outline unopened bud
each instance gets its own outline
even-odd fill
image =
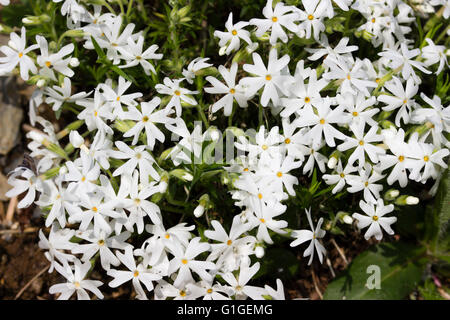
[[[76,148],[80,148],[84,143],[84,138],[75,130],[74,130],[70,132],[69,137],[70,143]]]
[[[72,58],[71,58],[69,63],[71,67],[78,67],[80,63],[78,59],[74,57]]]
[[[205,210],[205,207],[200,204],[195,208],[194,213],[195,217],[199,218],[200,217],[202,216]]]
[[[329,169],[334,169],[336,166],[338,161],[336,157],[331,157],[328,161],[327,165]]]
[[[415,205],[419,203],[419,198],[412,196],[408,196],[406,199],[406,204],[411,205]]]
[[[46,85],[46,81],[44,79],[40,79],[36,82],[36,86],[40,88],[44,87]]]
[[[264,256],[265,252],[264,248],[260,246],[256,246],[255,251],[255,256],[258,258],[262,258]]]
[[[348,224],[352,224],[353,222],[353,218],[351,216],[347,215],[345,215],[342,220],[343,220],[344,223]]]
[[[35,130],[31,130],[27,135],[27,137],[39,143],[43,143],[45,139],[45,136],[39,132]]]
[[[399,190],[393,189],[391,189],[386,192],[384,198],[388,201],[392,201],[396,199],[400,194]]]

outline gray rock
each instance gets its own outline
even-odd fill
[[[0,201],[7,201],[10,199],[4,195],[7,193],[5,192],[9,191],[12,187],[8,184],[7,179],[0,171]]]
[[[14,77],[0,77],[0,155],[6,155],[18,142],[20,138],[20,127],[23,117],[23,111],[20,107],[18,101],[18,95]]]

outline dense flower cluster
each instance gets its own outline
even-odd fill
[[[123,16],[104,12],[102,5],[86,6],[77,0],[53,1],[62,3],[60,12],[83,40],[80,45],[94,52],[103,51],[106,59],[125,74],[99,83],[89,92],[73,92],[71,80],[79,63],[72,43],[54,48],[39,34],[32,42],[23,26],[20,35],[12,31],[9,45],[0,47],[0,75],[18,70],[23,80],[34,79],[38,86],[30,102],[30,120],[42,126],[43,130],[29,132],[31,156],[37,160],[36,171],[19,166],[9,177],[12,188],[7,195],[14,196],[25,193],[18,206],[23,209],[34,202],[43,210],[46,226],[52,228],[47,239],[41,230],[40,244],[53,268],[67,279],[66,283],[52,285],[49,293],[61,293],[58,299],[69,299],[76,291],[78,299],[89,299],[88,291],[102,299],[101,281],[87,279],[94,258],[99,260],[109,286],[117,287],[131,280],[138,299],[195,299],[265,299],[284,299],[282,283],[277,280],[278,290],[248,284],[260,268],[259,259],[276,234],[291,237],[291,246],[309,243],[303,254],[311,265],[314,255],[322,262],[327,252],[320,239],[326,237],[322,217],[314,224],[316,213],[306,210],[309,229],[292,230],[283,218],[289,198],[295,197],[299,178],[293,171],[309,178],[317,168],[333,194],[343,191],[361,194],[360,212],[352,215],[366,238],[383,239],[383,232],[393,235],[394,205],[382,198],[383,183],[404,187],[411,181],[424,183],[431,179],[437,180],[431,192],[436,190],[449,153],[450,107],[444,107],[438,95],[428,96],[421,91],[421,75],[434,73],[437,77],[447,66],[447,49],[427,37],[419,49],[408,40],[415,17],[415,10],[402,0],[304,0],[298,7],[268,0],[261,17],[234,23],[231,12],[224,31],[215,31],[222,55],[247,55],[250,61],[240,65],[236,59],[227,66],[218,66],[216,74],[204,76],[202,72],[213,67],[208,58],[198,57],[183,69],[182,78],[166,77],[154,89],[151,100],[143,100],[147,93],[131,91],[132,82],[125,77],[127,68],[139,66],[147,76],[157,72],[155,67],[162,58],[157,45],[148,45],[142,33],[131,23],[125,25]],[[162,196],[169,197],[173,176],[186,183],[198,178],[191,169],[204,159],[204,145],[211,151],[218,144],[220,131],[211,125],[204,133],[198,125],[191,131],[183,116],[184,108],[197,106],[200,99],[212,101],[210,112],[232,117],[238,107],[262,115],[266,108],[281,125],[272,127],[262,124],[251,133],[230,126],[225,132],[233,132],[237,138],[234,144],[238,156],[221,166],[231,197],[241,213],[229,218],[231,227],[226,231],[221,219],[208,221],[210,228],[202,231],[184,222],[167,226],[164,208],[157,204]],[[349,11],[359,12],[368,21],[357,28],[378,52],[378,60],[357,58],[358,45],[345,36],[331,46],[326,34],[327,21]],[[71,138],[69,146],[60,145],[61,136],[48,121],[37,115],[37,107],[44,102],[60,113],[63,104],[73,104],[82,108],[77,121],[63,133]],[[281,50],[296,38],[311,40],[307,59],[298,61]],[[212,203],[206,193],[199,198],[196,211],[185,213],[201,219]],[[446,20],[450,14],[449,0],[432,0],[425,5],[429,13],[444,6],[443,15]],[[83,124],[94,137],[88,144],[78,130]],[[197,77],[204,77],[205,87],[200,90],[192,85]],[[141,246],[132,243],[133,234],[146,235]],[[171,161],[174,169],[169,172],[160,167],[161,161]],[[173,147],[159,154],[163,143]],[[179,139],[169,143],[167,132]],[[271,47],[264,51],[263,41],[268,41]],[[394,123],[387,120],[392,114]]]

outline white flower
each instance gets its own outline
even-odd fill
[[[189,84],[193,84],[194,83],[193,79],[195,79],[195,76],[197,72],[205,68],[212,66],[213,65],[205,62],[209,60],[209,58],[205,58],[197,57],[189,63],[187,69],[183,69],[182,73],[186,80]]]
[[[385,150],[380,147],[373,145],[374,142],[380,142],[384,139],[382,135],[377,134],[379,127],[377,126],[372,126],[367,133],[364,132],[365,126],[365,122],[359,122],[359,123],[350,125],[350,128],[355,136],[355,138],[351,137],[347,137],[345,142],[338,146],[338,151],[345,151],[349,149],[355,148],[353,152],[348,159],[348,164],[353,165],[358,160],[358,167],[362,167],[366,164],[365,155],[366,153],[372,163],[376,163],[379,161],[377,157],[381,154],[385,154]]]
[[[269,230],[279,234],[284,234],[287,232],[281,229],[285,228],[289,225],[286,221],[282,220],[275,220],[274,218],[282,214],[287,208],[284,206],[267,205],[260,201],[259,206],[254,206],[255,216],[250,217],[250,222],[254,227],[258,227],[256,238],[265,242],[269,244],[273,244],[273,240],[272,240],[268,231]]]
[[[85,278],[91,267],[90,260],[82,264],[79,260],[74,260],[74,272],[68,264],[65,264],[64,267],[58,264],[55,265],[55,269],[68,280],[66,283],[52,285],[49,289],[49,293],[52,294],[61,293],[57,300],[68,300],[76,291],[78,300],[90,300],[89,296],[86,290],[90,291],[96,295],[100,300],[104,297],[98,287],[104,284],[100,281],[96,280],[86,280]]]
[[[154,124],[159,123],[166,124],[173,121],[168,116],[170,113],[166,109],[155,111],[160,104],[161,100],[159,97],[155,97],[149,102],[143,102],[140,104],[141,108],[141,112],[134,106],[129,107],[128,111],[123,113],[121,117],[123,119],[127,119],[137,121],[137,123],[129,130],[124,135],[124,137],[134,137],[132,143],[134,146],[137,142],[143,129],[145,129],[147,140],[147,145],[152,151],[154,147],[156,140],[160,141],[162,143],[166,140],[163,132]]]
[[[448,65],[446,54],[446,47],[444,46],[439,46],[435,45],[433,41],[429,38],[424,39],[428,44],[428,45],[422,48],[422,56],[425,60],[425,65],[428,66],[433,65],[439,62],[439,65],[436,71],[436,74],[440,74],[444,67],[444,65]],[[450,8],[450,4],[448,7]]]
[[[102,230],[97,234],[91,229],[77,234],[77,238],[80,238],[90,243],[84,244],[79,244],[72,249],[72,253],[77,254],[83,254],[81,261],[89,262],[96,253],[99,253],[101,266],[105,270],[111,269],[109,265],[118,266],[120,263],[119,259],[113,253],[110,248],[120,249],[123,250],[131,245],[125,241],[130,237],[131,233],[127,231],[122,232],[117,235],[112,235],[111,232],[106,232]]]
[[[376,204],[372,203],[367,203],[361,200],[359,204],[361,208],[367,216],[362,215],[358,213],[355,213],[351,216],[358,221],[358,228],[361,229],[369,227],[364,236],[366,240],[373,236],[378,240],[382,240],[383,235],[381,227],[389,234],[393,236],[394,232],[389,226],[397,221],[397,217],[383,217],[388,213],[392,212],[395,206],[392,204],[385,206],[382,199],[378,199]]]
[[[122,56],[122,58],[128,62],[124,65],[119,66],[119,68],[129,68],[134,66],[139,65],[143,68],[146,75],[150,75],[150,71],[156,75],[156,71],[152,63],[147,60],[159,60],[163,58],[163,54],[159,54],[155,53],[158,49],[158,45],[154,44],[144,51],[143,52],[144,38],[140,34],[135,43],[132,37],[127,37],[127,45],[116,48]]]
[[[314,39],[319,40],[319,33],[325,31],[325,26],[322,21],[325,11],[327,8],[327,3],[324,1],[319,2],[319,0],[310,0],[304,1],[302,3],[305,9],[305,11],[298,9],[299,19],[304,21],[298,25],[299,31],[297,34],[300,37],[305,37],[309,39],[311,36],[311,29],[313,29],[314,35]]]
[[[402,42],[400,46],[399,50],[390,49],[386,49],[385,51],[378,53],[381,56],[386,58],[390,60],[389,66],[393,69],[400,68],[403,79],[409,79],[411,76],[415,83],[420,84],[421,82],[420,78],[419,78],[412,67],[416,68],[425,73],[430,74],[431,72],[423,67],[423,63],[412,59],[420,54],[420,49],[416,48],[412,50],[409,50],[406,43]]]
[[[320,243],[318,239],[323,238],[326,232],[320,228],[323,222],[323,218],[320,218],[315,229],[311,219],[311,210],[305,210],[311,230],[294,230],[291,235],[296,238],[289,246],[293,247],[297,246],[307,241],[311,241],[308,247],[304,252],[303,257],[311,256],[308,263],[309,266],[311,264],[314,256],[314,253],[316,250],[321,264],[323,260],[323,255],[325,255],[326,251],[322,244]]]
[[[285,44],[288,40],[288,36],[282,27],[284,27],[290,31],[295,33],[298,29],[297,25],[294,22],[299,20],[299,14],[293,10],[296,7],[290,6],[285,6],[283,2],[279,2],[276,4],[274,10],[272,4],[273,0],[268,0],[265,7],[263,9],[263,14],[266,19],[260,19],[254,18],[249,21],[250,25],[254,25],[258,27],[255,33],[256,37],[260,37],[271,28],[270,44],[275,45],[278,39],[281,39]]]
[[[225,25],[227,32],[217,31],[214,32],[214,36],[220,38],[219,45],[221,47],[227,46],[225,52],[228,56],[232,51],[238,50],[240,46],[240,39],[244,40],[249,46],[252,42],[250,38],[250,32],[242,28],[248,26],[249,22],[239,22],[233,25],[233,16],[231,12]]]
[[[159,181],[160,177],[157,171],[152,167],[155,162],[154,158],[145,150],[147,146],[138,146],[133,149],[131,149],[128,145],[121,141],[116,141],[115,144],[119,150],[111,152],[111,156],[118,159],[128,159],[124,164],[119,167],[113,172],[113,176],[118,176],[127,173],[133,172],[136,167],[139,166],[141,182],[148,181],[149,174],[154,180]]]
[[[276,282],[277,286],[277,290],[275,290],[266,284],[265,287],[264,287],[268,294],[269,295],[275,300],[285,300],[284,287],[282,281],[279,279],[277,279]]]
[[[127,107],[136,106],[138,103],[134,100],[141,97],[144,94],[137,92],[128,94],[124,94],[132,84],[130,81],[127,81],[120,75],[117,87],[114,89],[109,85],[105,83],[98,86],[102,89],[102,94],[105,100],[107,105],[113,110],[113,115],[119,115],[123,112],[122,105],[129,106]]]
[[[59,229],[53,224],[50,230],[49,236],[48,240],[45,236],[41,228],[39,231],[39,238],[40,240],[38,244],[39,248],[47,250],[44,255],[50,263],[49,273],[53,271],[57,262],[56,262],[55,258],[61,262],[64,263],[72,262],[76,259],[74,255],[64,252],[64,250],[70,250],[74,248],[75,244],[69,241],[75,234],[75,230],[66,228],[64,229]]]
[[[8,184],[13,187],[8,191],[7,191],[5,195],[10,198],[17,196],[27,191],[26,195],[20,201],[17,206],[19,209],[29,207],[34,201],[36,197],[36,191],[42,191],[42,181],[35,174],[32,170],[22,167],[16,168],[8,179]]]
[[[405,90],[400,80],[400,79],[394,76],[392,80],[384,84],[384,87],[391,92],[394,96],[389,95],[385,94],[378,95],[378,100],[387,104],[388,105],[382,108],[385,111],[391,111],[401,107],[396,115],[395,122],[396,126],[400,127],[400,121],[402,118],[406,125],[410,120],[410,114],[412,109],[418,105],[413,98],[418,92],[419,87],[412,78],[407,79]]]
[[[343,113],[343,106],[339,106],[334,109],[330,108],[330,99],[323,99],[321,102],[316,104],[317,114],[309,104],[304,107],[304,112],[302,112],[302,117],[297,118],[294,123],[299,127],[313,126],[306,134],[312,141],[313,145],[319,145],[324,137],[328,146],[333,147],[336,145],[334,140],[337,139],[344,140],[348,137],[331,125],[335,123],[341,124],[349,121],[349,116]]]
[[[167,77],[163,79],[164,84],[157,84],[155,87],[158,93],[172,96],[170,100],[166,107],[168,109],[175,107],[177,117],[181,117],[182,110],[181,101],[194,106],[198,103],[191,97],[189,95],[199,93],[196,91],[191,91],[187,89],[180,87],[180,83],[185,79],[173,80],[173,81]]]
[[[212,107],[211,112],[215,113],[223,107],[225,116],[230,116],[232,112],[234,99],[241,108],[247,108],[247,103],[248,97],[247,97],[244,89],[240,86],[236,84],[236,76],[238,69],[238,64],[234,62],[229,70],[222,65],[218,67],[219,72],[224,80],[226,84],[221,83],[220,81],[215,78],[211,76],[206,77],[206,80],[214,87],[208,87],[203,89],[208,93],[213,94],[227,94],[213,104]]]
[[[241,300],[245,299],[249,297],[254,300],[265,300],[262,296],[265,292],[263,288],[247,285],[247,284],[254,276],[258,272],[260,268],[259,262],[257,262],[251,267],[245,264],[242,264],[239,271],[239,275],[237,276],[230,272],[222,274],[222,278],[231,286],[235,296],[236,300]]]
[[[55,111],[59,110],[64,103],[72,103],[77,101],[83,99],[87,98],[91,93],[82,92],[76,93],[72,95],[72,87],[70,78],[65,77],[61,86],[61,87],[55,85],[52,88],[48,87],[45,88],[45,92],[47,96],[45,100],[46,103],[52,105],[52,109]]]
[[[342,165],[341,159],[339,159],[336,169],[336,173],[331,175],[327,174],[323,175],[323,178],[328,185],[331,185],[336,184],[332,191],[333,195],[334,194],[342,190],[348,180],[352,177],[354,177],[355,176],[350,174],[358,169],[351,165],[347,164],[343,170]]]
[[[44,37],[37,35],[36,40],[39,46],[41,53],[37,58],[37,62],[41,68],[39,72],[40,75],[48,77],[55,81],[57,80],[55,75],[54,70],[62,74],[67,77],[71,77],[75,74],[69,67],[71,56],[64,58],[65,57],[72,53],[74,49],[74,45],[71,43],[63,47],[56,53],[50,54],[48,50],[48,42]]]
[[[270,99],[277,107],[280,103],[280,95],[278,91],[284,92],[285,96],[288,92],[285,83],[289,78],[289,76],[281,74],[281,70],[287,66],[291,58],[287,54],[278,60],[277,55],[277,49],[274,48],[270,50],[269,56],[268,67],[266,68],[259,54],[255,53],[252,54],[254,65],[246,64],[242,67],[245,71],[256,76],[241,78],[240,84],[248,88],[248,92],[247,96],[252,96],[260,89],[264,87],[260,100],[262,105],[266,107]]]
[[[132,247],[128,246],[125,250],[125,254],[119,253],[121,252],[116,252],[116,255],[120,261],[128,270],[121,270],[109,269],[107,272],[108,275],[114,278],[108,285],[113,288],[117,287],[130,280],[132,280],[133,286],[137,294],[137,298],[143,300],[147,299],[146,295],[141,284],[142,281],[148,291],[152,291],[154,287],[153,282],[161,279],[161,275],[152,272],[152,269],[148,269],[144,267],[142,263],[136,265],[135,259],[133,255]]]
[[[20,73],[23,80],[28,80],[30,70],[33,74],[37,73],[37,68],[34,62],[27,54],[33,50],[37,49],[39,46],[38,44],[32,45],[26,48],[26,31],[25,27],[21,27],[21,34],[20,38],[14,31],[10,35],[11,39],[8,46],[1,46],[0,50],[6,57],[0,57],[0,74],[5,74],[11,72],[19,63]]]
[[[363,195],[366,202],[376,202],[376,199],[380,198],[380,193],[383,188],[382,184],[374,183],[384,178],[385,176],[372,169],[372,166],[368,163],[363,167],[359,169],[359,176],[353,176],[349,179],[347,181],[350,186],[347,189],[348,192],[353,193],[358,192],[363,190]]]
[[[309,76],[308,83],[306,84],[302,74],[300,74],[296,77],[291,89],[293,96],[288,98],[282,98],[282,105],[285,109],[279,114],[283,117],[288,117],[294,113],[300,116],[305,105],[310,105],[314,106],[321,103],[322,99],[320,92],[328,83],[325,79],[321,79],[317,80],[317,71],[312,71]]]
[[[208,238],[212,240],[218,241],[218,243],[211,243],[211,253],[207,260],[210,261],[216,261],[217,268],[228,271],[232,271],[237,269],[239,265],[239,257],[236,256],[236,252],[240,247],[249,243],[254,243],[256,239],[252,236],[243,236],[244,233],[248,231],[250,227],[249,224],[244,224],[237,214],[233,219],[233,223],[228,234],[218,220],[211,220],[211,224],[214,230],[206,230],[204,234]]]
[[[178,286],[193,281],[191,270],[200,276],[202,280],[209,281],[213,279],[212,275],[206,271],[207,269],[212,270],[216,269],[216,265],[212,262],[208,261],[195,260],[195,257],[204,252],[210,250],[210,244],[204,242],[200,242],[200,237],[196,237],[191,240],[185,249],[179,246],[175,246],[171,243],[167,244],[175,258],[170,261],[169,274],[179,271],[174,282],[174,286]]]

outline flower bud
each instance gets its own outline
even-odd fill
[[[392,201],[396,199],[400,194],[399,190],[395,189],[390,189],[385,193],[384,198],[384,199],[388,201]]]
[[[419,203],[419,198],[412,196],[408,196],[406,199],[406,204],[409,205],[415,205]]]
[[[189,172],[184,169],[175,169],[169,172],[170,175],[175,177],[185,182],[194,180],[193,179],[193,176]]]
[[[351,216],[347,215],[345,215],[342,220],[343,220],[344,223],[348,224],[352,224],[353,222],[353,218]]]
[[[265,252],[264,248],[260,246],[256,246],[255,249],[255,256],[258,258],[262,258],[264,256]]]
[[[36,86],[40,88],[44,87],[46,85],[46,81],[44,79],[40,79],[36,82]]]
[[[75,130],[74,130],[70,132],[69,137],[70,143],[76,148],[80,148],[84,143],[84,138]]]
[[[71,67],[78,67],[80,63],[78,59],[74,57],[72,58],[71,58],[69,63]]]
[[[199,218],[200,217],[202,216],[205,210],[205,207],[200,204],[195,208],[194,213],[195,217]]]
[[[31,130],[27,135],[27,137],[39,143],[43,143],[45,139],[45,136],[39,132],[34,130]]]
[[[336,157],[332,156],[328,161],[327,165],[329,169],[334,169],[336,166],[338,161]]]

